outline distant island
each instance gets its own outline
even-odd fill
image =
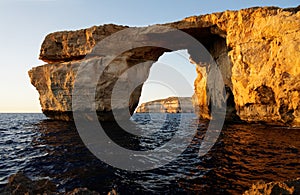
[[[136,113],[194,113],[194,109],[191,97],[169,97],[164,99],[160,99],[144,103],[143,103],[137,108]]]

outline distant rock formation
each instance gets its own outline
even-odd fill
[[[198,16],[189,17],[177,22],[160,25],[157,25],[182,30],[203,44],[217,63],[224,80],[227,96],[227,120],[236,116],[245,121],[259,121],[271,123],[280,123],[286,125],[300,126],[300,11],[300,7],[287,9],[283,9],[275,7],[256,7],[237,11],[228,11]],[[78,68],[83,64],[91,70],[97,70],[110,58],[110,54],[105,52],[86,60],[85,55],[90,54],[96,43],[113,34],[130,27],[111,25],[96,26],[83,30],[58,32],[49,34],[43,42],[40,55],[40,59],[50,64],[37,67],[29,71],[31,82],[39,92],[42,109],[46,116],[56,119],[72,120],[72,91]],[[112,118],[111,96],[113,87],[121,75],[121,82],[124,90],[134,86],[132,75],[122,75],[125,71],[137,64],[144,63],[134,74],[135,79],[142,83],[147,79],[151,65],[165,52],[170,50],[160,47],[148,47],[134,48],[122,54],[112,61],[108,68],[103,73],[101,82],[97,84],[96,97],[88,90],[91,84],[87,82],[86,86],[82,86],[82,102],[91,95],[95,100],[96,111],[103,120],[108,120]],[[197,113],[201,118],[211,118],[211,100],[207,85],[210,72],[209,64],[202,63],[196,56],[196,51],[186,43],[172,41],[173,47],[178,50],[187,49],[191,56],[191,62],[198,65],[197,70],[198,76],[195,82],[195,102],[198,106]],[[145,41],[156,36],[172,37],[172,30],[159,30],[153,26],[142,28],[130,28],[143,35]],[[130,95],[128,104],[123,104],[117,108],[127,110],[132,114],[137,107],[143,83]],[[129,34],[115,41],[120,44],[129,37],[135,37],[137,34]],[[90,71],[90,75],[82,78],[85,82],[96,76],[94,71]],[[116,91],[123,97],[123,91]],[[125,102],[124,98],[120,98],[119,102]],[[155,42],[161,44],[160,39]]]
[[[156,100],[144,103],[139,106],[136,111],[138,113],[193,113],[194,111],[194,109],[191,97],[168,97],[170,98]]]
[[[242,195],[279,195],[283,194],[288,195],[295,195],[300,194],[300,178],[298,178],[296,179],[283,182],[274,182],[266,183],[262,181],[259,182],[255,184],[247,191]]]

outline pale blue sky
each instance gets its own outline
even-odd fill
[[[0,85],[1,92],[0,99],[0,112],[40,112],[40,109],[37,92],[30,83],[27,71],[35,66],[45,64],[38,59],[40,46],[44,38],[48,33],[63,30],[74,30],[107,23],[111,23],[135,26],[143,26],[152,24],[170,22],[180,20],[188,16],[197,15],[227,10],[238,9],[255,6],[267,6],[294,7],[300,4],[299,0],[259,0],[255,1],[251,0],[244,1],[240,0],[223,1],[217,0],[208,1],[194,0],[153,0],[149,1],[135,0],[121,1],[123,0],[108,0],[104,1],[100,0],[91,1],[87,0],[0,0],[0,23],[1,27],[0,36],[0,51],[1,57],[0,64],[1,68],[0,75],[1,80]],[[189,66],[186,70],[187,74],[195,75],[193,67]],[[178,62],[175,58],[169,57],[168,63]]]

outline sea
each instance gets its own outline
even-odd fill
[[[196,132],[191,141],[183,152],[170,162],[160,167],[151,170],[139,171],[128,171],[107,164],[92,153],[83,142],[75,124],[71,122],[58,121],[49,119],[42,114],[21,114],[0,114],[0,189],[7,184],[9,176],[18,172],[22,172],[33,180],[49,179],[56,184],[60,192],[66,192],[79,187],[84,187],[105,194],[114,189],[120,194],[241,194],[255,183],[261,180],[266,182],[279,181],[300,177],[300,129],[296,128],[262,124],[232,123],[225,123],[213,147],[203,156],[198,154],[210,121],[200,121],[193,113],[161,114],[134,114],[131,120],[135,122],[141,130],[154,132],[155,139],[150,140],[126,137],[121,134],[114,125],[108,123],[104,125],[112,140],[117,140],[118,145],[132,147],[136,149],[151,150],[157,146],[156,140],[166,144],[176,133],[182,127]],[[153,122],[151,118],[164,118],[163,126]],[[182,121],[182,116],[189,120]],[[174,150],[178,147],[175,143]]]

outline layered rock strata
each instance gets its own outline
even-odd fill
[[[238,117],[246,121],[260,121],[272,123],[280,123],[286,125],[300,125],[300,119],[300,23],[300,7],[287,9],[283,9],[275,7],[257,7],[235,11],[228,11],[198,16],[189,17],[177,22],[165,24],[159,26],[169,27],[183,31],[202,43],[217,63],[224,81],[227,97],[227,119]],[[110,54],[101,52],[86,59],[96,44],[113,34],[129,27],[113,25],[104,25],[83,30],[58,32],[48,35],[43,42],[39,58],[49,64],[34,68],[29,71],[32,84],[36,87],[40,95],[40,100],[43,112],[52,118],[70,120],[72,111],[72,91],[78,68],[83,63],[101,65],[104,61],[109,59]],[[132,77],[122,74],[137,64],[144,63],[144,65],[135,70],[136,76],[141,84],[137,87],[131,95],[127,106],[117,108],[128,110],[132,114],[138,104],[143,82],[147,79],[150,67],[163,53],[171,50],[165,48],[148,46],[150,47],[133,48],[114,59],[97,86],[95,101],[96,112],[105,120],[109,119],[112,108],[110,101],[113,88],[118,77],[122,76],[122,83],[131,87]],[[197,51],[188,45],[179,41],[181,37],[173,37],[173,45],[173,49],[187,49],[191,56],[191,62],[197,65],[198,76],[195,82],[195,94],[193,99],[198,108],[197,114],[203,118],[211,118],[211,104],[212,100],[207,86],[210,70],[209,65],[197,57]],[[134,28],[148,40],[156,36],[172,37],[172,30],[155,30],[154,25],[144,28]],[[151,39],[153,43],[161,44],[159,39]],[[125,36],[118,41],[129,38]],[[129,36],[137,36],[133,34]]]
[[[144,103],[141,104],[136,110],[137,113],[193,113],[194,109],[191,97],[168,97],[170,98],[156,100]]]

